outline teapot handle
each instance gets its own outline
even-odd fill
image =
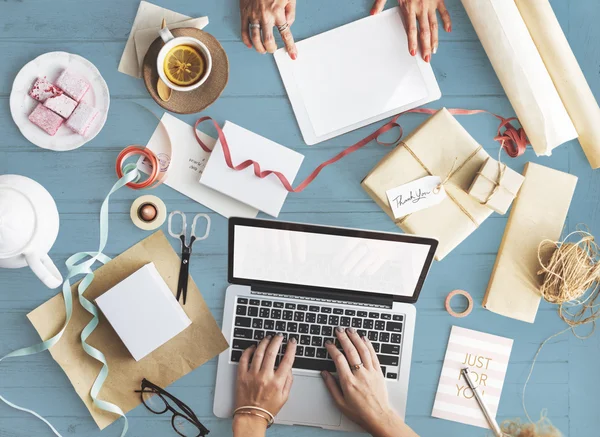
[[[63,279],[59,271],[47,254],[39,255],[35,253],[30,253],[25,255],[26,261],[31,269],[46,286],[52,289],[58,288],[63,281]]]

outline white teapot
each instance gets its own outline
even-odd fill
[[[48,252],[56,240],[59,229],[59,214],[55,203],[49,192],[41,185],[33,180],[23,176],[15,175],[0,175],[0,268],[20,268],[28,265],[43,283],[50,288],[58,288],[62,282],[62,276],[48,255]]]

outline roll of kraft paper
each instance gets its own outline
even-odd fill
[[[600,167],[600,108],[589,86],[574,54],[548,0],[515,0],[517,6],[524,21],[553,81],[579,136],[579,141],[592,168],[596,169]]]
[[[521,16],[517,7],[513,0],[461,0],[498,77],[537,155],[550,155],[553,149],[578,136],[574,126],[563,104],[555,86]]]

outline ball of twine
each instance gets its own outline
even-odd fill
[[[600,281],[600,248],[590,233],[584,230],[577,230],[561,241],[544,240],[538,247],[538,259],[542,269],[537,273],[544,277],[539,291],[545,300],[559,306],[559,316],[572,328],[589,323],[594,323],[600,316],[600,309],[596,302],[598,298]]]
[[[536,423],[522,423],[520,419],[508,420],[503,422],[501,428],[504,436],[509,437],[562,437],[562,433],[552,425],[550,421],[546,417],[544,411],[540,420]]]

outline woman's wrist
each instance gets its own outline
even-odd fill
[[[232,425],[234,437],[256,437],[265,436],[268,423],[266,419],[256,415],[239,413],[234,416]]]

